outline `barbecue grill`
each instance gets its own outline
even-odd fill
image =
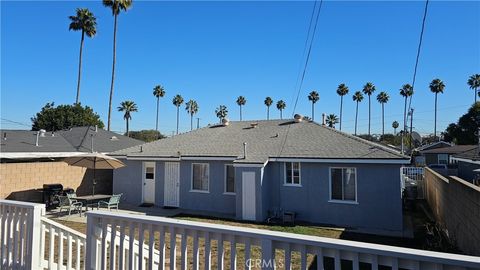
[[[74,192],[74,190],[70,188],[64,189],[62,184],[44,184],[43,187],[43,201],[46,205],[46,209],[49,210],[56,207],[59,203],[57,197],[58,196],[67,195],[65,194]]]

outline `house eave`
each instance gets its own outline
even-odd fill
[[[451,157],[451,159],[458,162],[458,161],[474,164],[479,164],[480,166],[480,160],[474,160],[462,158],[455,157]]]
[[[269,161],[276,162],[293,162],[316,163],[342,163],[363,164],[409,164],[411,159],[367,159],[345,158],[346,159],[340,158],[292,158],[269,158]]]

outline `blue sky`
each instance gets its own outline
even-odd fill
[[[132,115],[131,130],[155,128],[155,101],[151,89],[157,84],[164,85],[167,95],[160,102],[160,130],[169,135],[175,128],[176,109],[172,104],[173,95],[181,94],[185,100],[196,99],[200,107],[198,115],[202,126],[217,121],[213,110],[221,104],[228,105],[230,120],[239,119],[239,109],[235,102],[237,96],[243,95],[248,99],[244,111],[244,119],[265,119],[266,111],[263,101],[266,96],[287,101],[287,109],[283,116],[292,114],[296,83],[313,2],[254,2],[190,2],[134,1],[132,9],[120,15],[118,23],[117,62],[114,102],[115,108],[123,100],[135,100],[140,111]],[[81,102],[94,108],[106,124],[112,55],[113,23],[112,13],[101,5],[101,1],[75,2],[10,2],[1,1],[1,118],[29,125],[31,117],[47,102],[53,101],[57,104],[73,103],[75,99],[80,33],[68,31],[68,16],[73,15],[76,7],[87,7],[97,16],[98,32],[94,38],[86,40],[84,50]],[[335,91],[338,83],[346,83],[351,93],[345,98],[343,130],[353,133],[355,107],[350,95],[371,80],[379,91],[387,91],[391,98],[386,107],[386,130],[391,131],[392,120],[402,121],[403,104],[397,90],[405,83],[411,83],[424,2],[410,1],[394,2],[390,1],[356,2],[325,1],[323,6],[307,73],[296,112],[310,116],[310,105],[306,97],[312,89],[320,92],[320,101],[316,104],[317,120],[322,112],[339,114],[340,100]],[[480,3],[476,1],[459,2],[431,1],[429,8],[413,103],[415,109],[414,128],[422,134],[433,133],[434,96],[428,89],[429,82],[438,76],[446,83],[445,93],[439,97],[438,130],[443,130],[449,123],[457,120],[473,102],[473,93],[465,83],[469,75],[480,72]],[[381,133],[381,106],[372,98],[372,133]],[[359,133],[367,133],[368,106],[366,101],[360,104]],[[111,130],[124,132],[125,126],[121,113],[114,110]],[[180,130],[185,131],[190,129],[189,116],[181,106]],[[2,128],[29,128],[2,120]],[[272,106],[271,117],[279,117],[278,111]]]

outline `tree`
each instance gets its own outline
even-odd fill
[[[435,94],[435,109],[434,128],[434,135],[436,138],[436,134],[437,116],[437,97],[439,93],[443,93],[444,89],[445,89],[445,85],[439,78],[432,80],[432,81],[429,86],[431,92]]]
[[[77,84],[77,88],[76,99],[75,103],[77,104],[79,103],[80,91],[81,74],[82,62],[82,56],[84,40],[85,35],[90,38],[94,37],[96,33],[96,17],[86,8],[76,8],[76,15],[72,16],[68,16],[71,21],[69,26],[69,30],[77,31],[81,31],[80,51],[79,56],[79,63]]]
[[[286,103],[282,100],[281,100],[277,102],[276,106],[277,108],[280,112],[280,119],[283,119],[283,111],[286,107]]]
[[[392,126],[394,129],[394,135],[396,135],[396,130],[399,126],[399,123],[397,121],[393,121]]]
[[[158,127],[159,109],[159,101],[160,97],[164,97],[165,93],[164,87],[160,85],[158,85],[153,88],[153,94],[156,98],[157,99],[156,110],[156,126],[155,130],[158,131]]]
[[[224,118],[225,120],[228,114],[228,111],[226,106],[224,105],[220,105],[215,111],[216,115],[220,120],[221,123]]]
[[[158,139],[162,139],[166,137],[158,131],[154,130],[142,130],[138,131],[130,131],[130,137],[132,138],[146,142],[150,142],[154,141]]]
[[[242,105],[243,107],[246,103],[246,101],[245,97],[241,96],[239,96],[236,101],[237,105],[239,105],[240,109],[240,121],[242,121]]]
[[[381,104],[382,108],[382,135],[386,134],[385,133],[384,126],[384,106],[389,100],[389,94],[383,91],[377,95],[377,101]]]
[[[376,90],[374,85],[370,82],[369,82],[365,84],[362,91],[363,91],[364,95],[365,93],[368,97],[369,108],[368,119],[369,117],[368,124],[368,134],[370,137],[371,133],[371,100],[370,98],[371,96],[374,92]]]
[[[271,97],[266,97],[264,101],[264,103],[267,107],[267,120],[269,120],[269,109],[270,107],[273,103],[273,101]]]
[[[186,110],[189,115],[190,115],[191,121],[191,130],[193,130],[193,116],[198,112],[199,108],[199,107],[196,101],[194,100],[189,100],[186,104]]]
[[[110,91],[109,100],[109,105],[107,125],[107,129],[110,130],[111,126],[111,119],[112,103],[114,88],[115,71],[116,57],[116,42],[117,24],[117,20],[118,16],[122,10],[126,12],[130,8],[132,4],[132,0],[102,0],[104,6],[111,9],[114,17],[113,43],[113,52],[112,71]]]
[[[179,108],[184,101],[183,97],[181,95],[177,94],[173,99],[172,101],[173,105],[177,107],[177,111],[176,126],[176,134],[180,133],[179,132]]]
[[[402,137],[404,138],[403,134],[404,135],[406,131],[406,125],[407,107],[407,102],[408,98],[414,94],[414,92],[413,87],[409,84],[404,84],[400,90],[400,94],[403,98],[404,96],[404,108],[403,119],[404,117],[402,132],[403,130]]]
[[[471,75],[468,80],[467,83],[469,85],[470,89],[474,90],[475,102],[476,104],[477,100],[477,96],[478,90],[480,87],[480,74],[473,74],[475,75]]]
[[[87,106],[83,107],[81,104],[67,105],[60,105],[55,108],[54,102],[46,104],[35,116],[31,118],[32,124],[32,130],[37,130],[44,129],[48,131],[53,131],[67,129],[80,126],[98,126],[98,128],[104,128],[104,123],[100,119],[99,115],[93,111],[93,109]]]
[[[339,96],[341,97],[340,110],[340,120],[339,118],[340,126],[340,132],[342,129],[342,120],[343,102],[343,96],[347,95],[349,91],[349,88],[343,83],[339,85],[336,91]]]
[[[360,91],[356,91],[352,97],[354,102],[356,102],[356,108],[355,125],[355,133],[353,134],[357,135],[357,129],[358,111],[358,106],[359,104],[363,99],[364,98],[361,92]]]
[[[133,112],[137,112],[138,110],[138,108],[135,102],[127,100],[128,101],[123,101],[117,109],[121,112],[124,112],[124,116],[123,117],[125,121],[126,119],[126,136],[129,136],[129,120],[131,120],[132,119],[131,114]]]
[[[319,95],[317,91],[314,91],[310,92],[308,96],[308,100],[312,103],[312,119],[314,122],[315,117],[314,110],[314,106],[316,102],[320,99]]]
[[[463,145],[470,145],[478,143],[478,138],[476,134],[480,126],[480,102],[476,102],[478,103],[473,104],[465,114],[460,117],[457,123],[451,123],[443,134],[444,140],[448,142],[452,142],[456,144]]]
[[[335,124],[339,122],[339,121],[338,117],[334,114],[329,114],[326,118],[326,124],[331,128],[335,128]]]

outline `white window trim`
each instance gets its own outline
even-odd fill
[[[235,169],[234,164],[225,164],[224,169],[224,195],[236,195],[236,192],[227,192],[227,167],[231,165],[234,170],[234,191],[235,189]]]
[[[359,204],[358,201],[358,179],[357,168],[355,167],[329,167],[329,198],[328,202],[334,203],[347,204]],[[344,200],[332,199],[332,169],[354,169],[355,173],[355,200]],[[342,192],[343,194],[343,190],[342,188]],[[343,183],[343,178],[342,181]]]
[[[190,192],[203,193],[211,193],[209,192],[210,182],[210,168],[209,163],[192,163],[191,166],[191,187]],[[193,186],[193,176],[194,178],[193,169],[194,165],[207,165],[208,176],[207,181],[208,181],[207,190],[202,190],[194,189]]]
[[[441,155],[445,155],[447,156],[446,161],[447,162],[446,165],[449,165],[450,161],[450,159],[449,155],[444,153],[439,153],[441,154],[437,154],[437,163],[439,164],[443,164],[445,163],[440,163],[440,157]]]
[[[299,162],[284,162],[284,181],[283,185],[285,186],[294,187],[302,187],[301,167],[301,163]],[[287,183],[287,171],[286,164],[289,163],[298,163],[299,178],[299,182],[298,184],[294,184],[292,179],[292,183]],[[293,169],[293,164],[292,167]]]

